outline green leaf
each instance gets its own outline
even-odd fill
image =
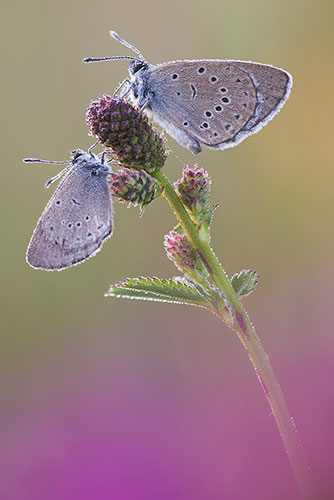
[[[254,270],[243,270],[239,273],[237,273],[232,276],[231,281],[232,286],[236,294],[240,297],[245,297],[254,291],[255,287],[258,282],[258,273]]]
[[[164,302],[193,305],[206,308],[212,309],[211,303],[204,290],[197,285],[195,286],[182,278],[178,279],[161,279],[154,277],[139,277],[137,278],[129,278],[121,282],[118,282],[111,286],[105,296],[113,297]]]

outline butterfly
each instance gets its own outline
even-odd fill
[[[46,183],[46,188],[55,180],[64,175],[45,208],[36,226],[27,249],[26,260],[31,267],[46,270],[61,270],[80,263],[96,254],[107,239],[112,235],[113,225],[112,200],[107,179],[112,170],[104,161],[103,156],[101,162],[91,151],[92,147],[87,153],[79,149],[72,151],[70,163],[61,173]],[[24,162],[55,163],[68,163],[26,158]]]
[[[210,59],[173,61],[156,65],[149,64],[138,50],[113,31],[109,31],[112,37],[135,52],[138,57],[120,56],[97,58],[86,58],[83,62],[94,62],[118,59],[130,59],[129,77],[122,82],[115,92],[120,92],[121,97],[127,97],[140,109],[159,124],[180,144],[194,153],[202,152],[202,145],[214,149],[223,149],[235,146],[249,136],[257,132],[277,114],[289,96],[293,78],[288,72],[274,66],[246,61]]]

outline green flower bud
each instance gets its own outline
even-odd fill
[[[117,197],[119,201],[127,201],[132,204],[141,206],[141,211],[143,211],[146,206],[161,195],[163,191],[163,187],[143,169],[139,171],[132,169],[124,169],[110,175],[111,179],[109,182],[111,191],[113,196]]]

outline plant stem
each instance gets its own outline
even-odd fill
[[[245,348],[269,403],[291,464],[296,480],[303,498],[308,499],[315,498],[314,488],[301,444],[298,438],[294,422],[290,415],[283,395],[269,360],[268,356],[265,352],[246,311],[235,293],[227,276],[218,259],[207,242],[200,239],[198,232],[198,226],[192,221],[170,182],[162,172],[158,171],[151,175],[165,187],[164,194],[193,247],[201,258],[211,276],[212,281],[223,294],[224,298],[224,304],[228,302],[232,314],[226,315],[226,307],[222,307],[218,315],[228,326],[236,332],[241,342]]]

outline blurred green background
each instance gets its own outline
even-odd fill
[[[127,74],[126,60],[85,66],[81,61],[86,56],[129,55],[129,51],[107,35],[111,28],[140,49],[151,64],[177,59],[217,58],[251,60],[279,66],[289,71],[295,80],[290,98],[277,117],[259,133],[232,150],[204,152],[196,157],[169,138],[171,153],[164,169],[171,181],[179,177],[184,163],[197,163],[207,169],[212,179],[212,203],[219,204],[212,227],[212,245],[229,275],[243,268],[257,269],[261,279],[256,292],[244,303],[270,356],[321,491],[320,499],[333,498],[333,479],[331,470],[333,403],[333,154],[330,146],[333,129],[333,1],[186,1],[152,2],[145,0],[79,2],[75,0],[52,2],[20,1],[2,6],[2,177],[1,339],[0,360],[1,402],[0,431],[2,436],[0,498],[4,500],[109,498],[182,499],[296,498],[295,486],[273,418],[245,353],[235,336],[212,315],[203,310],[171,305],[121,301],[102,297],[109,284],[129,276],[148,275],[168,278],[178,273],[163,253],[163,237],[176,223],[165,200],[155,201],[139,219],[139,210],[115,203],[115,232],[100,254],[84,264],[56,274],[31,270],[24,260],[27,243],[52,190],[43,189],[44,182],[59,171],[59,167],[21,163],[26,156],[65,161],[73,148],[87,149],[92,143],[85,122],[85,109],[92,99],[112,91]],[[86,495],[74,486],[46,496],[51,484],[61,485],[66,474],[57,468],[75,447],[71,439],[78,422],[82,422],[82,436],[97,428],[130,436],[116,481],[108,483],[108,459],[90,443],[84,452],[101,465],[99,496]],[[134,454],[132,444],[144,435],[141,450],[154,445],[156,456],[171,456],[156,467],[152,480],[150,455]],[[51,453],[47,445],[55,434],[50,419],[58,428],[62,449]],[[89,461],[77,469],[78,482],[91,471]],[[139,486],[131,495],[124,485],[128,480]],[[141,482],[132,473],[140,462],[142,469]],[[35,449],[42,427],[45,446]],[[178,469],[172,473],[176,455],[181,457]],[[109,451],[119,458],[119,445]],[[115,406],[125,410],[114,416]],[[103,449],[103,438],[95,438]],[[133,414],[132,422],[123,419]]]

